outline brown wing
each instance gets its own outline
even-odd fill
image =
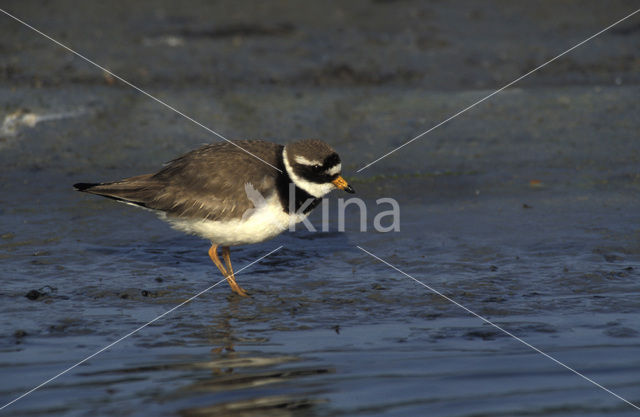
[[[128,202],[152,209],[163,211],[170,215],[186,218],[205,218],[211,220],[221,220],[241,217],[245,211],[255,207],[245,193],[245,184],[249,183],[267,199],[274,191],[280,172],[264,163],[268,163],[284,171],[281,157],[283,146],[263,141],[236,141],[238,145],[265,161],[260,160],[227,142],[208,145],[190,152],[172,161],[157,173],[138,176],[110,183],[96,184],[75,184],[79,190]]]

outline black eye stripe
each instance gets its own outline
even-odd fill
[[[339,175],[339,173],[329,175],[325,172],[341,163],[340,158],[337,153],[333,153],[324,158],[321,165],[308,165],[296,163],[294,167],[294,172],[301,177],[308,181],[319,184],[328,183],[336,179]]]
[[[334,167],[341,163],[340,156],[336,153],[332,153],[324,159],[321,165],[317,164],[309,165],[298,163],[296,165],[307,168],[326,171],[326,170]]]
[[[337,153],[332,153],[332,154],[326,157],[323,162],[322,167],[326,169],[330,168],[334,166],[335,166],[341,162],[340,158]]]
[[[308,181],[321,184],[330,182],[339,176],[339,174],[327,175],[324,170],[314,168],[310,166],[298,165],[295,170],[296,174]]]

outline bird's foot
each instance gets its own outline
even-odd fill
[[[236,283],[234,280],[233,284],[230,283],[232,291],[237,294],[243,297],[250,297],[250,294]]]

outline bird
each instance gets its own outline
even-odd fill
[[[330,191],[338,189],[351,193],[356,192],[341,175],[342,167],[340,156],[329,144],[317,139],[302,139],[284,145],[260,140],[245,140],[218,142],[200,147],[168,162],[156,173],[139,175],[112,182],[74,183],[75,190],[109,198],[154,212],[176,230],[201,237],[211,242],[208,255],[227,281],[233,292],[241,296],[250,296],[236,281],[230,258],[230,247],[256,243],[273,238],[294,224],[303,221]],[[218,247],[221,248],[224,266],[218,256]]]

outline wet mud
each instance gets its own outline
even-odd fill
[[[297,231],[257,245],[231,249],[236,271],[281,245],[281,249],[236,276],[253,297],[237,297],[224,282],[0,412],[17,416],[417,416],[514,416],[635,415],[638,411],[433,292],[441,293],[633,402],[639,403],[640,339],[640,182],[638,17],[632,18],[358,174],[358,169],[634,10],[629,2],[415,2],[411,1],[196,3],[148,2],[99,4],[58,2],[6,2],[2,7],[228,138],[259,138],[283,143],[308,136],[326,140],[342,154],[344,175],[368,206],[367,231],[360,231],[360,214],[354,206],[347,209],[346,232],[338,232],[338,198],[352,197],[334,192],[329,199],[330,232]],[[2,405],[221,280],[207,255],[208,242],[177,233],[148,212],[72,191],[74,182],[110,180],[153,171],[183,152],[219,139],[7,17],[0,14],[0,259],[0,394]],[[381,197],[396,198],[402,211],[400,232],[378,233],[372,223]],[[425,287],[366,254],[359,245],[430,287]],[[316,210],[311,220],[319,229],[323,214]]]

